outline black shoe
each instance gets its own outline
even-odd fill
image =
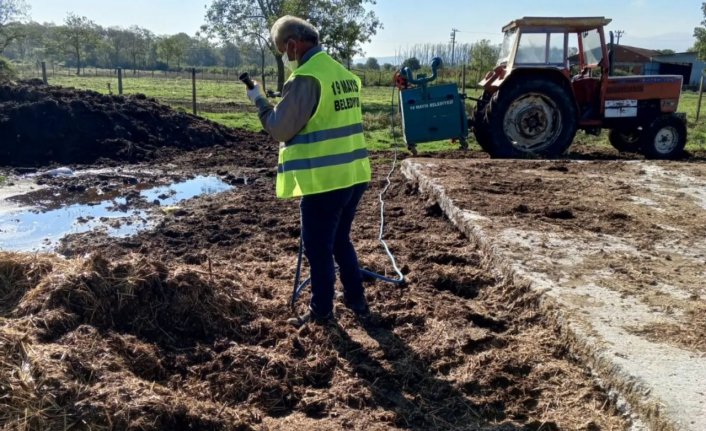
[[[350,301],[344,298],[344,305],[348,308],[359,318],[369,318],[371,313],[366,299],[363,297],[355,301]]]
[[[310,309],[304,314],[300,316],[293,317],[288,319],[287,322],[297,328],[299,328],[310,322],[315,324],[322,325],[326,326],[335,324],[336,320],[333,311],[324,316],[320,316],[315,313]]]

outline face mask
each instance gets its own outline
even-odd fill
[[[296,51],[295,54],[295,60],[289,60],[288,55],[286,49],[285,51],[282,55],[282,60],[285,67],[291,71],[294,71],[298,66],[298,60],[296,60]]]

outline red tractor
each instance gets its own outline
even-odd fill
[[[603,128],[610,129],[609,140],[619,151],[640,151],[648,158],[673,159],[682,154],[686,141],[686,115],[677,112],[683,78],[677,75],[631,76],[612,76],[612,54],[603,29],[612,20],[601,17],[558,18],[527,17],[513,21],[503,29],[505,36],[497,66],[480,83],[484,91],[476,106],[471,122],[477,141],[483,149],[495,157],[509,158],[530,156],[553,157],[563,154],[571,144],[578,129],[597,135]]]

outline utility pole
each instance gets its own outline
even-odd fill
[[[615,32],[616,40],[617,38],[616,44],[619,46],[621,37],[625,34],[625,31],[621,30],[616,30]]]
[[[456,41],[456,33],[460,31],[452,27],[451,36],[452,53],[451,60],[451,66],[455,65],[454,64],[455,45]]]

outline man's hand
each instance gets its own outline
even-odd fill
[[[256,103],[257,99],[261,98],[265,98],[265,96],[262,91],[261,87],[257,81],[253,81],[254,85],[253,89],[248,89],[247,92],[247,96],[252,103]]]

